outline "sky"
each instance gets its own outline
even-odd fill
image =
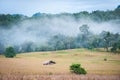
[[[114,10],[119,4],[120,6],[120,0],[0,0],[0,14],[21,14],[29,16],[31,16],[36,13],[38,12],[43,13],[49,13],[54,14],[67,12],[68,13],[74,13],[82,11],[86,11],[91,12],[97,10],[105,10],[103,11],[110,10]]]

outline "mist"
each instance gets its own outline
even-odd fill
[[[33,42],[37,44],[42,44],[46,42],[50,37],[58,34],[62,34],[68,36],[77,36],[80,31],[79,28],[81,26],[84,24],[87,24],[89,26],[89,30],[95,34],[98,34],[102,32],[103,31],[109,31],[115,33],[120,33],[120,24],[115,22],[116,21],[108,21],[99,23],[94,21],[90,19],[80,19],[76,21],[74,17],[68,16],[63,16],[65,17],[60,18],[62,17],[57,17],[51,18],[45,17],[41,19],[37,19],[25,20],[21,22],[20,21],[17,25],[11,26],[13,27],[9,29],[5,29],[1,28],[0,30],[1,34],[1,38],[2,44],[3,42],[6,46],[13,45],[18,45],[22,44],[26,42]]]

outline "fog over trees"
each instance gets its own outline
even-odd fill
[[[19,53],[25,52],[40,51],[62,50],[66,49],[83,48],[93,49],[94,48],[105,48],[107,52],[108,51],[116,52],[119,48],[120,50],[120,6],[118,6],[115,10],[111,11],[112,10],[102,11],[97,10],[90,13],[86,11],[81,12],[77,13],[67,13],[53,14],[39,13],[35,13],[33,16],[29,17],[24,15],[18,14],[0,14],[0,53],[4,53],[6,47],[11,46]]]

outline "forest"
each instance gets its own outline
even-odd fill
[[[102,11],[97,10],[97,11],[90,12],[84,11],[77,13],[64,13],[56,14],[38,13],[32,14],[34,15],[30,17],[20,14],[0,14],[0,53],[3,54],[5,50],[6,47],[10,46],[14,47],[15,51],[18,53],[30,52],[43,51],[51,51],[62,50],[80,48],[84,48],[91,49],[91,50],[95,48],[103,48],[107,51],[110,51],[115,53],[119,52],[120,48],[120,4],[116,9],[112,10]]]

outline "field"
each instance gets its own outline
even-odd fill
[[[14,58],[5,58],[2,54],[0,57],[0,80],[18,80],[39,80],[94,80],[100,79],[99,80],[120,80],[120,54],[116,54],[105,52],[102,50],[96,50],[92,51],[84,49],[71,49],[69,50],[54,51],[48,52],[36,52],[17,54],[18,55]],[[86,75],[77,75],[70,73],[69,66],[74,63],[80,63],[82,67],[84,67],[87,71],[88,74],[85,76]],[[54,65],[43,65],[42,63],[47,60],[52,60],[56,62],[56,64]],[[108,59],[106,60],[108,61],[104,61],[104,58]],[[24,77],[25,79],[22,78]],[[102,79],[100,78],[103,77]],[[7,75],[7,79],[6,77]],[[87,78],[85,77],[87,76]],[[38,78],[40,79],[37,79]]]

